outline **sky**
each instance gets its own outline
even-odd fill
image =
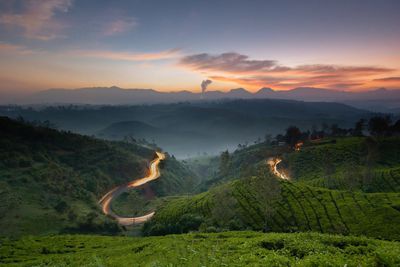
[[[291,1],[283,0],[214,0],[210,1],[170,0],[0,0],[0,95],[26,94],[51,88],[69,88],[115,86],[126,88],[152,88],[160,91],[201,90],[201,81],[207,79],[213,80],[207,90],[226,90],[241,87],[254,91],[267,86],[277,90],[286,90],[298,87],[315,87],[349,91],[369,90],[384,87],[390,89],[400,89],[400,0],[370,0],[295,0]]]

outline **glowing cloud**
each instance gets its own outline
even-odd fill
[[[400,82],[400,77],[383,77],[385,78],[374,79],[374,81],[385,82]]]
[[[358,88],[375,79],[380,75],[395,71],[394,69],[375,66],[347,66],[323,64],[302,65],[293,67],[281,65],[275,60],[251,60],[248,56],[235,53],[225,53],[217,55],[211,55],[206,53],[184,56],[179,62],[179,65],[194,71],[207,75],[212,79],[218,81],[235,83],[252,88],[258,88],[266,86],[281,89],[288,89],[301,86],[324,87],[338,89],[345,89]]]
[[[21,1],[22,9],[20,12],[10,11],[12,12],[0,14],[0,24],[11,27],[16,27],[21,28],[25,37],[34,39],[45,40],[53,39],[59,36],[59,32],[64,26],[55,20],[54,16],[56,12],[67,12],[72,4],[72,0],[28,0],[24,1]]]

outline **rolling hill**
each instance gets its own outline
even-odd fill
[[[337,138],[334,143],[330,142],[305,146],[300,152],[288,154],[283,163],[293,179],[311,185],[324,187],[333,189],[352,190],[361,190],[367,192],[400,192],[400,156],[398,152],[400,149],[400,137],[386,137],[384,138]]]
[[[365,144],[371,138],[343,138],[334,143],[319,145],[311,144],[298,152],[291,152],[280,147],[272,148],[265,144],[249,146],[230,155],[228,172],[218,174],[212,184],[220,184],[200,194],[170,200],[161,205],[153,220],[145,225],[144,230],[146,234],[155,235],[184,232],[189,230],[212,231],[226,229],[234,230],[247,229],[281,232],[299,232],[308,231],[368,236],[378,238],[400,240],[400,233],[397,227],[400,223],[400,191],[397,185],[399,174],[397,165],[400,161],[397,154],[400,138],[393,137],[378,139],[381,155],[371,173],[381,173],[359,187],[351,187],[352,183],[341,183],[343,175],[339,170],[348,164],[355,170],[357,162],[364,162]],[[294,178],[290,181],[278,180],[270,174],[265,160],[274,155],[284,155],[284,162],[280,169],[289,168]],[[330,154],[334,156],[333,164],[338,172],[330,177],[333,185],[343,184],[339,187],[330,187],[320,183],[325,178],[325,172],[320,170],[329,161],[323,157]],[[356,179],[350,175],[348,179]],[[188,224],[189,228],[181,227]]]
[[[246,180],[238,180],[226,186],[217,187],[210,191],[191,197],[185,197],[169,201],[159,208],[154,218],[144,228],[145,233],[152,235],[157,235],[169,233],[179,233],[187,229],[180,228],[182,224],[193,226],[189,230],[214,231],[215,227],[225,229],[236,230],[243,229],[264,230],[267,222],[268,231],[277,232],[305,232],[310,231],[326,233],[334,233],[358,235],[364,235],[377,238],[400,240],[400,233],[397,229],[400,222],[400,193],[380,193],[370,194],[354,192],[330,190],[307,186],[303,186],[285,182],[280,182],[279,200],[273,203],[273,212],[266,223],[264,211],[265,205],[263,195],[268,193],[259,189],[260,177],[254,177]],[[230,210],[231,214],[227,214],[225,218],[217,212],[225,209]],[[221,200],[221,193],[225,200]]]
[[[28,234],[56,233],[65,231],[80,232],[119,232],[116,224],[101,214],[97,201],[102,195],[115,186],[140,177],[144,175],[148,163],[154,156],[154,150],[139,145],[120,142],[111,142],[71,133],[33,125],[1,117],[0,122],[0,181],[1,185],[0,230],[0,236],[16,236]],[[155,195],[161,196],[186,192],[192,187],[196,177],[192,173],[173,158],[168,158],[164,164],[163,176],[160,182],[151,185]]]

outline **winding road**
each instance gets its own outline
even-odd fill
[[[267,160],[267,164],[269,165],[271,170],[273,174],[282,179],[286,180],[290,180],[290,178],[282,172],[281,173],[278,169],[278,165],[281,161],[282,163],[282,159],[278,158],[274,158]]]
[[[147,221],[153,216],[155,212],[152,212],[140,217],[123,217],[119,216],[112,211],[111,205],[111,201],[129,189],[138,187],[156,179],[160,177],[159,163],[165,159],[165,154],[160,152],[156,152],[157,157],[150,163],[149,174],[146,176],[120,186],[116,187],[105,194],[99,201],[99,203],[102,207],[103,213],[112,217],[116,219],[119,224],[126,226],[130,225],[135,224],[143,223]]]

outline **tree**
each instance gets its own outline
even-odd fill
[[[373,169],[375,165],[379,159],[380,156],[379,151],[379,146],[378,142],[374,139],[370,137],[369,137],[365,139],[366,154],[365,163],[365,171],[363,177],[363,186],[365,191],[368,191],[370,186],[372,183],[374,175],[373,174]]]
[[[222,152],[220,156],[220,160],[219,171],[221,175],[227,175],[229,171],[230,167],[230,160],[231,162],[229,151],[227,150],[223,152]]]
[[[62,213],[67,210],[69,206],[68,203],[63,200],[61,200],[54,206],[56,207],[54,207],[57,212]]]
[[[329,125],[325,122],[324,123],[323,122],[321,126],[322,130],[322,131],[326,132],[330,129]]]
[[[333,136],[338,136],[340,132],[340,129],[337,124],[332,124],[330,129],[332,137]]]
[[[263,219],[263,231],[266,232],[271,231],[271,222],[276,212],[276,203],[280,201],[281,195],[281,186],[280,182],[277,178],[272,175],[266,167],[262,167],[258,169],[258,176],[250,178],[250,182],[249,183],[254,191],[255,197],[259,203]]]
[[[278,136],[277,134],[275,138],[277,142],[284,142],[285,140],[285,136],[281,135],[283,134],[278,134]]]
[[[363,136],[363,131],[365,127],[365,121],[366,123],[365,119],[361,119],[357,121],[354,127],[353,134],[355,136]]]
[[[267,145],[268,143],[268,146],[271,142],[272,138],[271,134],[266,134],[264,137],[264,139]]]
[[[391,130],[392,134],[399,135],[400,133],[400,119],[396,121],[396,123],[391,126]]]
[[[231,188],[225,185],[225,186],[217,188],[219,190],[215,190],[214,198],[213,199],[214,204],[211,212],[214,223],[215,224],[220,227],[226,227],[228,224],[236,215],[237,201],[232,194]]]
[[[189,231],[193,231],[198,230],[200,226],[203,222],[203,218],[200,216],[193,214],[189,214],[184,214],[179,220],[176,225],[176,230],[180,233],[188,233]]]
[[[323,155],[323,159],[321,163],[324,173],[324,175],[325,181],[329,188],[334,189],[336,189],[336,179],[334,174],[336,173],[336,167],[334,163],[334,158],[332,152],[328,150],[327,149]]]
[[[294,148],[297,143],[301,140],[302,134],[299,128],[295,126],[290,126],[290,127],[286,129],[285,140],[286,143],[292,148]]]
[[[369,119],[368,128],[371,135],[378,136],[382,136],[386,134],[390,127],[391,120],[389,116],[381,117],[383,116],[376,116]]]

